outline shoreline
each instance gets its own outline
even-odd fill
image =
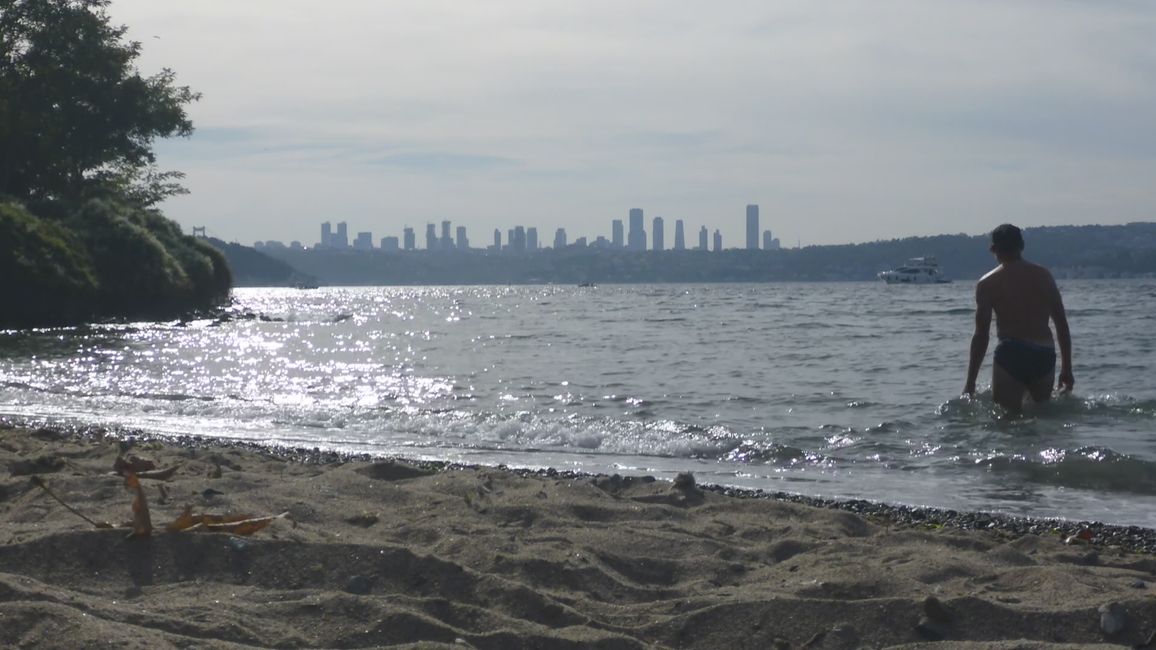
[[[1133,552],[1156,554],[1156,528],[1116,524],[1103,521],[1024,516],[977,510],[962,510],[857,499],[827,498],[783,491],[748,488],[707,483],[696,483],[698,489],[740,499],[764,499],[798,504],[810,507],[847,511],[887,525],[963,530],[986,530],[1019,535],[1051,535],[1090,546],[1110,546]],[[312,464],[363,462],[399,462],[435,471],[467,470],[471,471],[488,470],[506,471],[525,477],[574,480],[585,479],[610,479],[617,475],[548,468],[514,468],[503,464],[491,465],[415,459],[403,456],[347,452],[281,445],[265,445],[254,441],[206,436],[157,434],[141,430],[117,430],[87,426],[27,426],[9,423],[0,417],[0,434],[8,430],[44,430],[80,438],[106,437],[191,448],[234,449],[271,455],[289,462]],[[631,480],[666,481],[646,475],[631,475]]]
[[[1145,645],[1156,631],[1156,560],[1151,529],[842,501],[633,477],[411,461],[257,445],[242,441],[89,430],[26,429],[0,426],[0,645],[70,648],[112,639],[142,647],[376,647],[395,644],[456,647],[912,647],[938,640],[991,644],[1002,642]],[[96,530],[29,482],[37,475],[71,506],[98,522],[131,520],[131,497],[111,468],[120,453],[140,454],[176,471],[168,481],[142,481],[155,528],[151,538],[126,538],[127,530]],[[250,536],[163,530],[185,504],[212,514],[289,515]],[[1065,545],[1062,540],[1089,530],[1090,540]]]

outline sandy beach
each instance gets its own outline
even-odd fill
[[[104,434],[0,428],[0,646],[18,648],[365,648],[389,646],[479,648],[690,648],[1033,647],[1145,645],[1156,628],[1156,556],[1098,541],[1065,543],[1064,534],[1043,525],[1041,534],[1020,534],[994,524],[982,531],[907,522],[767,498],[747,498],[644,478],[594,477],[488,468],[446,467],[185,441],[125,440]],[[118,456],[135,456],[161,469],[176,468],[168,479],[141,479],[153,528],[150,536],[132,535],[134,495],[114,470]],[[188,507],[195,513],[260,517],[288,513],[248,536],[205,530],[165,530]]]

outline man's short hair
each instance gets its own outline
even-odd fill
[[[1002,224],[994,229],[990,234],[992,247],[999,252],[1008,253],[1018,253],[1023,251],[1024,247],[1024,242],[1021,229],[1011,224]]]

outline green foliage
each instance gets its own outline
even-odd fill
[[[94,269],[74,236],[58,224],[35,217],[18,205],[0,203],[0,277],[5,278],[0,284],[0,324],[7,326],[26,326],[79,320],[87,316],[91,308],[90,297],[95,294],[97,286]]]
[[[79,213],[74,224],[93,258],[101,279],[103,292],[116,304],[130,305],[138,301],[150,303],[164,298],[170,289],[185,293],[190,287],[188,276],[154,233],[147,228],[140,212],[126,209],[107,200],[95,200],[86,204]]]
[[[141,50],[139,42],[125,41],[126,27],[111,25],[106,10],[111,0],[0,0],[0,279],[0,327],[64,324],[114,317],[163,318],[209,307],[227,298],[232,279],[222,254],[182,233],[178,225],[149,208],[168,196],[185,192],[178,183],[183,174],[157,170],[152,145],[156,137],[189,136],[193,127],[183,107],[199,97],[188,88],[176,85],[174,72],[167,69],[146,78],[133,66]]]
[[[116,317],[149,318],[173,318],[192,310],[208,308],[228,298],[232,278],[222,254],[200,241],[182,234],[178,225],[153,211],[107,199],[87,201],[77,212],[66,214],[62,218],[38,217],[15,203],[0,203],[0,278],[0,328],[65,324]]]
[[[193,128],[183,106],[199,97],[188,88],[175,85],[175,74],[168,68],[148,78],[141,75],[133,63],[140,53],[140,43],[123,40],[127,28],[110,24],[106,10],[110,0],[0,0],[0,193],[23,199],[74,199],[120,191],[121,198],[145,207],[178,190],[172,176],[158,176],[151,146],[155,138],[190,135]]]

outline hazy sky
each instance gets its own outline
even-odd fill
[[[143,43],[142,72],[168,67],[205,97],[190,108],[197,133],[158,145],[161,167],[185,170],[191,195],[169,200],[165,211],[187,227],[203,225],[215,236],[250,244],[260,238],[317,242],[321,220],[347,221],[351,232],[371,230],[376,241],[401,230],[447,219],[468,227],[473,245],[488,244],[496,227],[537,226],[545,243],[563,226],[571,237],[610,235],[610,222],[637,206],[666,220],[668,246],[676,218],[685,220],[689,240],[702,224],[722,231],[725,247],[742,246],[745,204],[759,203],[763,224],[787,245],[856,242],[914,235],[984,231],[1005,220],[1027,226],[1156,220],[1156,5],[1148,0],[727,0],[711,3],[676,0],[333,0],[329,2],[290,0],[114,0],[109,13]]]

